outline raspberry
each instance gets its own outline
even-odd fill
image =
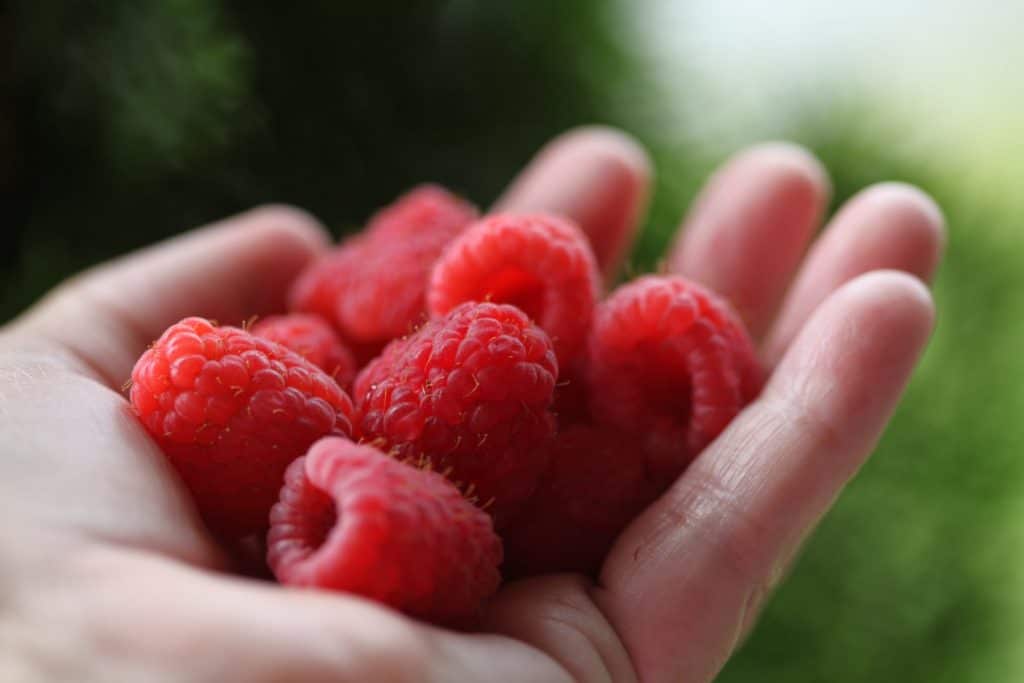
[[[597,308],[589,340],[588,386],[592,413],[597,422],[634,433],[647,453],[649,474],[664,486],[671,482],[758,392],[763,378],[752,343],[742,324],[723,300],[701,287],[680,277],[645,276],[621,287]]]
[[[290,315],[270,316],[255,323],[250,330],[254,335],[280,344],[294,351],[329,374],[343,387],[349,386],[356,372],[355,361],[351,353],[341,341],[328,323],[318,316],[309,314],[288,314]]]
[[[530,495],[547,462],[541,446],[554,432],[554,418],[550,410],[558,367],[550,339],[516,307],[506,305],[467,303],[430,322],[408,338],[395,341],[357,377],[354,388],[358,423],[362,438],[409,462],[429,461],[435,470],[450,471],[450,478],[471,490],[484,504],[493,499],[493,512],[498,522]]]
[[[367,240],[365,234],[355,234],[307,266],[292,285],[289,292],[289,311],[316,314],[339,326],[336,310],[337,302],[360,276],[361,261]]]
[[[524,511],[512,520],[503,532],[510,575],[516,576],[571,571],[595,574],[618,534],[658,493],[646,477],[644,458],[634,438],[606,428],[583,425],[575,425],[560,433],[550,445],[550,465]]]
[[[295,311],[317,313],[336,324],[347,341],[378,348],[388,341],[408,333],[425,317],[425,296],[431,268],[447,244],[478,216],[475,208],[438,187],[427,185],[416,188],[374,216],[363,233],[352,237],[308,268],[294,284],[290,293],[290,308]]]
[[[354,593],[387,604],[410,615],[439,623],[465,623],[477,615],[484,600],[497,589],[503,550],[488,515],[467,501],[456,488],[440,474],[403,464],[370,447],[339,438],[324,438],[312,447],[308,455],[293,462],[287,471],[280,499],[270,513],[271,526],[268,536],[268,563],[283,584],[326,588]]]
[[[585,364],[577,362],[568,368],[561,366],[558,381],[556,387],[552,409],[557,418],[559,431],[563,431],[572,426],[583,423],[591,423],[589,404],[589,393],[587,389],[585,379]]]
[[[276,499],[286,466],[323,435],[352,435],[352,404],[347,394],[329,376],[296,353],[237,328],[216,326],[203,318],[187,318],[169,328],[140,358],[133,369],[130,398],[133,408],[189,488],[209,528],[226,539],[237,539],[249,533],[266,531],[268,511]]]
[[[600,277],[594,257],[585,235],[571,222],[554,216],[538,215],[528,216],[494,215],[477,222],[451,244],[434,267],[428,292],[428,306],[432,315],[442,315],[459,303],[467,301],[490,301],[516,305],[534,320],[551,336],[560,363],[564,366],[581,350],[599,290]]]

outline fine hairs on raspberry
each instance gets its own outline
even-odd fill
[[[266,530],[268,512],[277,495],[285,468],[321,436],[352,434],[353,406],[348,396],[332,378],[304,358],[282,346],[235,327],[218,327],[203,318],[187,318],[169,328],[140,358],[133,369],[130,399],[133,409],[188,486],[208,527],[227,541]]]
[[[431,267],[446,246],[478,216],[475,207],[438,186],[422,185],[412,190],[372,217],[364,231],[349,238],[310,266],[293,284],[288,298],[291,311],[315,313],[334,323],[346,341],[365,362],[374,356],[385,343],[407,333],[426,318],[425,296]],[[367,354],[357,353],[364,348],[368,350]]]
[[[372,217],[366,228],[308,267],[290,288],[289,313],[263,318],[248,331],[190,317],[172,326],[141,356],[132,373],[131,405],[188,488],[207,526],[232,557],[235,569],[293,586],[343,591],[374,600],[418,618],[454,628],[471,627],[502,579],[572,570],[595,576],[620,532],[663,492],[759,391],[763,376],[748,335],[725,301],[696,284],[676,276],[645,276],[623,285],[601,302],[601,280],[590,245],[579,227],[559,216],[498,214],[477,219],[476,208],[438,186],[417,187]]]
[[[725,301],[701,286],[678,276],[644,276],[620,287],[598,306],[589,338],[587,376],[591,412],[598,423],[635,434],[646,453],[649,471],[667,486],[759,391],[763,380],[753,344],[740,321]]]
[[[295,461],[287,471],[280,499],[271,512],[268,539],[268,562],[278,579],[286,585],[327,588],[355,593],[376,600],[423,619],[443,624],[457,625],[471,622],[479,613],[484,601],[498,588],[502,548],[488,515],[465,499],[456,487],[440,474],[401,463],[371,447],[336,437],[319,441],[306,456]]]
[[[279,343],[302,356],[334,378],[341,387],[348,387],[354,378],[356,370],[356,362],[351,352],[342,342],[326,320],[313,314],[289,314],[270,316],[259,320],[249,329],[254,335]]]
[[[593,575],[617,536],[639,512],[656,499],[759,390],[762,375],[750,339],[726,303],[698,285],[678,277],[645,276],[623,286],[598,306],[590,333],[588,352],[578,371],[586,381],[568,387],[572,392],[560,397],[560,432],[549,445],[550,463],[528,505],[503,529],[511,574],[515,576],[577,570]]]
[[[428,292],[428,305],[432,315],[439,316],[465,301],[486,301],[516,305],[552,337],[559,363],[566,367],[582,348],[600,286],[600,275],[587,238],[577,226],[566,219],[551,215],[526,215],[499,214],[488,216],[471,226],[449,246],[434,267]]]
[[[354,385],[358,429],[362,438],[408,462],[430,461],[435,470],[449,472],[451,479],[472,490],[482,503],[487,503],[498,524],[529,497],[546,465],[544,444],[555,431],[554,417],[550,410],[559,368],[550,338],[519,309],[508,305],[468,302],[429,322],[407,338],[396,340],[358,376]]]

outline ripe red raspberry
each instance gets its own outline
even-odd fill
[[[588,386],[592,413],[597,422],[636,434],[648,454],[648,473],[663,485],[670,483],[759,391],[763,376],[751,341],[741,323],[724,301],[700,286],[679,277],[645,276],[621,287],[597,308],[589,340]]]
[[[572,571],[595,574],[616,537],[657,495],[657,490],[646,478],[644,457],[634,437],[605,428],[576,424],[561,433],[550,443],[550,465],[528,504],[503,530],[509,575],[517,576]]]
[[[492,215],[476,223],[451,244],[434,267],[428,292],[428,307],[433,316],[441,315],[464,301],[489,301],[516,305],[551,336],[560,364],[566,366],[582,348],[600,286],[600,275],[588,241],[580,229],[567,220],[552,216]]]
[[[135,412],[183,478],[209,527],[227,540],[266,530],[268,512],[276,499],[287,464],[304,453],[314,441],[326,435],[352,435],[353,406],[347,394],[323,371],[284,347],[237,328],[216,326],[203,318],[187,318],[169,328],[140,358],[133,369],[130,399]]]
[[[559,377],[556,386],[552,410],[556,415],[559,431],[563,431],[575,425],[592,423],[589,405],[589,393],[587,389],[585,378],[585,364],[577,361],[568,368],[560,366]]]
[[[541,446],[554,432],[554,418],[550,410],[558,369],[550,338],[513,305],[467,303],[430,322],[408,338],[395,341],[357,377],[354,387],[358,425],[362,438],[408,462],[428,460],[437,471],[450,471],[450,478],[473,492],[484,505],[493,500],[493,512],[498,522],[530,495],[547,462]]]
[[[280,499],[270,513],[271,526],[268,536],[268,562],[279,580],[287,585],[320,587],[354,593],[384,603],[413,616],[440,623],[465,623],[477,615],[484,600],[498,588],[502,548],[488,515],[463,498],[457,488],[439,474],[400,463],[373,448],[338,438],[324,438],[312,447],[308,455],[293,462],[287,471]]]
[[[356,370],[355,360],[347,347],[343,344],[329,324],[320,317],[312,314],[289,314],[263,318],[255,323],[250,330],[254,335],[280,344],[299,354],[334,378],[342,388],[349,386],[354,377]]]
[[[388,341],[408,333],[425,318],[425,294],[432,266],[447,244],[478,216],[475,208],[439,187],[427,185],[416,188],[373,216],[364,232],[349,239],[309,267],[294,284],[290,293],[290,309],[296,311],[317,313],[336,324],[347,342],[379,347]]]
[[[355,234],[307,266],[293,283],[289,291],[288,306],[290,311],[316,314],[340,327],[336,307],[337,302],[359,277],[359,271],[366,240],[365,234]]]

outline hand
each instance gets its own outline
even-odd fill
[[[286,589],[230,576],[173,472],[132,415],[120,389],[139,353],[173,321],[195,313],[230,323],[282,308],[286,285],[328,242],[311,217],[289,208],[263,208],[119,259],[70,280],[0,332],[0,492],[6,519],[0,530],[0,680],[327,680],[460,680],[705,681],[713,677],[751,626],[766,594],[776,585],[801,542],[873,449],[933,327],[933,307],[925,286],[943,249],[942,218],[931,200],[909,186],[879,185],[851,199],[804,256],[825,207],[829,181],[818,163],[799,148],[768,144],[738,155],[711,179],[667,261],[668,269],[704,282],[731,299],[761,342],[764,362],[774,370],[762,396],[745,410],[664,495],[623,533],[608,557],[597,584],[573,575],[543,577],[508,585],[486,613],[486,635],[447,632],[417,623],[353,596]],[[501,198],[499,208],[562,211],[577,219],[595,241],[606,269],[613,271],[642,214],[650,171],[642,150],[618,132],[588,128],[568,134],[548,146]]]

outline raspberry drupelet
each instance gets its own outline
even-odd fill
[[[550,335],[561,365],[566,368],[582,349],[595,303],[600,292],[600,273],[586,237],[578,227],[568,220],[551,215],[524,215],[499,214],[486,217],[469,228],[448,247],[434,268],[428,293],[428,306],[432,316],[442,315],[464,301],[486,301],[516,305]]]
[[[473,206],[438,186],[422,185],[412,190],[372,217],[364,231],[351,237],[310,266],[293,285],[289,296],[290,310],[316,313],[333,322],[344,338],[365,362],[387,342],[408,333],[426,317],[425,297],[431,268],[446,246],[479,216]]]
[[[295,461],[287,471],[279,502],[272,508],[268,544],[268,563],[282,584],[346,591],[387,604],[410,615],[445,625],[467,625],[477,616],[484,600],[499,587],[502,547],[488,515],[465,499],[457,488],[438,473],[399,462],[366,445],[358,445],[342,438],[326,438],[316,443],[307,455]]]
[[[342,342],[329,324],[321,317],[310,314],[287,314],[267,317],[257,321],[249,330],[255,335],[283,345],[302,356],[334,378],[342,388],[347,388],[354,378],[356,370],[355,360],[351,352]]]
[[[276,500],[285,468],[324,435],[352,435],[353,406],[349,397],[334,380],[304,358],[282,346],[234,327],[218,327],[203,318],[187,318],[169,328],[140,358],[133,369],[130,399],[133,409],[188,486],[208,527],[227,541],[267,529],[269,509]]]
[[[409,462],[430,461],[436,470],[449,472],[450,478],[472,492],[482,504],[490,504],[498,524],[530,495],[546,463],[545,443],[554,433],[554,416],[550,411],[558,368],[550,338],[521,311],[510,305],[468,303],[458,306],[442,318],[432,320],[407,338],[395,341],[358,376],[353,389],[361,438]]]
[[[644,276],[622,286],[597,307],[590,335],[587,364],[589,403],[595,422],[634,434],[646,454],[649,477],[668,486],[760,390],[763,375],[751,341],[741,322],[724,300],[702,287],[679,276]]]

